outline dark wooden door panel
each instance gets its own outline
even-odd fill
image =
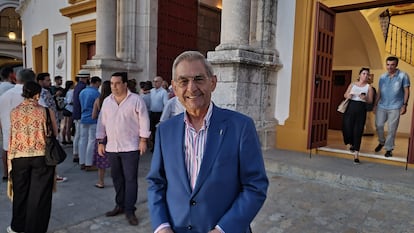
[[[197,50],[197,26],[198,4],[198,0],[158,0],[158,16],[157,61],[157,75],[163,76],[164,80],[171,81],[172,63],[176,56],[182,52],[188,50]],[[150,81],[154,77],[148,77]]]
[[[312,80],[312,93],[309,125],[308,134],[308,148],[315,148],[327,145],[327,136],[329,123],[332,74],[333,49],[335,22],[335,13],[321,3],[317,3],[317,14],[316,25],[314,64]]]

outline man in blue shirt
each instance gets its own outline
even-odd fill
[[[79,150],[80,128],[80,122],[79,122],[81,118],[81,108],[79,99],[79,95],[80,93],[89,83],[90,74],[88,70],[81,69],[79,72],[76,76],[76,81],[78,82],[74,89],[72,102],[73,104],[73,109],[72,116],[75,126],[75,133],[73,141],[73,156],[74,154],[73,162],[78,163],[79,161]]]
[[[98,90],[101,84],[101,78],[94,76],[90,80],[90,85],[84,89],[80,92],[79,97],[81,108],[80,128],[79,151],[79,164],[81,165],[81,169],[88,171],[97,170],[93,166],[93,157],[95,145],[97,119],[93,119],[92,116],[93,106],[95,101],[99,96],[100,94]]]
[[[391,56],[386,59],[386,66],[387,72],[380,76],[378,89],[376,103],[376,117],[375,121],[378,137],[379,145],[375,148],[375,152],[379,152],[384,146],[386,150],[385,157],[392,157],[392,150],[394,149],[395,137],[399,122],[400,116],[406,114],[409,97],[409,92],[410,82],[408,74],[398,69],[397,70],[398,62],[398,57]],[[388,125],[388,131],[387,136],[385,139],[384,130],[385,121]]]

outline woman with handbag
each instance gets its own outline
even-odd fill
[[[359,154],[361,143],[365,122],[367,109],[366,108],[366,103],[372,103],[373,99],[373,89],[369,83],[368,85],[369,69],[367,68],[362,68],[359,72],[359,77],[357,81],[350,84],[346,91],[344,95],[345,98],[349,99],[348,105],[343,117],[343,138],[345,145],[350,145],[350,150],[354,155],[354,163],[359,165]]]
[[[54,184],[55,166],[48,166],[45,162],[45,155],[47,131],[48,127],[52,127],[55,136],[58,133],[54,112],[40,105],[38,101],[41,91],[41,86],[35,82],[27,82],[23,87],[23,93],[24,101],[11,111],[11,122],[9,148],[9,160],[11,170],[9,174],[11,178],[13,195],[12,203],[13,202],[11,226],[6,230],[9,232],[42,233],[47,232],[51,212],[52,194]],[[47,118],[46,111],[50,112],[52,126],[46,124]]]

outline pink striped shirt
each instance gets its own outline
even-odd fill
[[[212,105],[211,102],[204,120],[204,124],[201,129],[197,132],[190,122],[188,118],[187,114],[184,114],[185,130],[184,140],[185,154],[185,161],[187,169],[188,178],[190,182],[191,188],[194,189],[199,172],[202,161],[204,155],[207,138],[208,127],[210,123],[210,119],[212,114]]]

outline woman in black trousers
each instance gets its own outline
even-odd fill
[[[368,68],[361,68],[359,73],[359,77],[357,81],[350,84],[345,93],[344,97],[349,99],[349,103],[343,117],[343,137],[345,145],[350,145],[349,150],[354,153],[354,163],[359,165],[359,154],[366,116],[366,103],[372,103],[373,99],[373,90],[370,84],[368,84],[369,70]]]
[[[13,205],[11,226],[8,227],[7,232],[43,233],[47,232],[51,212],[52,194],[54,184],[55,166],[47,166],[45,162],[45,155],[47,127],[51,127],[57,136],[57,127],[54,112],[38,104],[41,89],[40,85],[35,82],[31,81],[24,84],[22,96],[24,97],[24,101],[11,111],[11,120],[9,150],[9,154],[8,158],[11,165],[10,175],[13,186]],[[50,111],[52,126],[46,126],[46,111]]]

